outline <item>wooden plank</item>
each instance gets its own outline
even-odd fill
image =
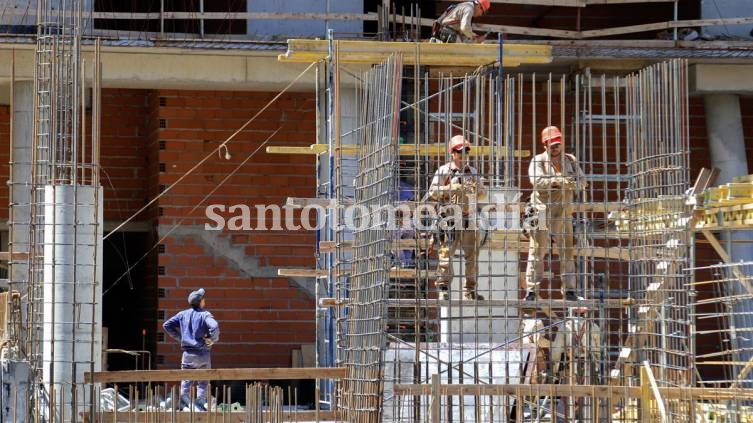
[[[346,199],[340,204],[335,199],[315,198],[288,197],[286,201],[286,205],[296,207],[316,206],[326,208],[335,208],[339,206],[348,206],[354,204],[352,199]],[[625,204],[621,202],[589,202],[585,203],[576,203],[574,206],[576,212],[607,213],[611,211],[619,211],[625,208]],[[427,205],[436,204],[435,202],[427,201],[406,201],[393,204],[395,207],[400,206],[406,206],[411,210],[415,209],[418,204]],[[479,202],[479,206],[489,211],[495,211],[493,203]],[[520,202],[518,203],[508,203],[504,206],[511,207],[517,206],[519,210],[523,210],[525,203]]]
[[[745,18],[702,19],[692,20],[685,20],[669,21],[646,24],[618,27],[605,29],[581,31],[578,38],[592,38],[626,34],[631,33],[657,31],[667,29],[689,27],[697,27],[721,25],[746,24],[753,23],[753,17],[747,17]]]
[[[625,204],[621,202],[587,202],[585,203],[581,202],[575,204],[575,212],[592,212],[605,213],[613,211],[618,211],[622,210],[626,208]]]
[[[15,252],[11,253],[3,250],[0,254],[0,261],[27,261],[29,257],[28,253],[22,252]]]
[[[581,38],[580,32],[576,31],[539,28],[505,25],[489,24],[474,24],[473,29],[483,32],[501,33],[506,34],[521,35],[538,36],[560,38],[569,38],[576,39]]]
[[[164,19],[191,19],[214,20],[228,20],[232,19],[251,20],[289,20],[322,21],[326,20],[349,21],[377,21],[377,13],[293,13],[271,12],[169,12],[163,12]],[[150,14],[157,16],[150,19],[159,19],[159,12]]]
[[[340,40],[339,40],[335,42],[338,52],[338,59],[341,63],[364,64],[373,64],[380,63],[393,54],[403,54],[404,64],[409,65],[419,62],[423,65],[445,65],[449,63],[459,66],[481,66],[496,62],[498,58],[498,46],[494,44],[469,44],[459,43],[447,44],[423,42],[419,43]],[[547,64],[552,62],[552,50],[550,46],[523,44],[504,44],[503,49],[503,65],[508,68],[522,64]],[[328,40],[293,39],[288,41],[288,51],[278,56],[278,60],[283,62],[306,63],[317,62],[328,57]]]
[[[574,249],[574,256],[579,256],[601,258],[608,258],[618,260],[628,260],[631,258],[629,250],[617,247],[582,247]],[[529,248],[529,244],[528,240],[502,239],[491,239],[481,248],[484,249],[514,251],[523,252],[527,252]],[[428,246],[428,240],[404,239],[392,241],[392,249],[399,250],[424,249]],[[322,241],[320,244],[320,252],[329,253],[337,251],[336,242],[332,241]],[[341,251],[349,252],[353,251],[352,242],[341,242],[340,247]]]
[[[612,309],[627,307],[636,304],[635,299],[609,299],[603,300],[587,299],[579,301],[566,301],[562,299],[542,299],[534,301],[526,301],[522,299],[512,299],[500,300],[490,299],[481,301],[460,299],[441,300],[435,299],[397,299],[392,298],[384,300],[388,307],[399,308],[411,308],[415,307],[426,308],[451,307],[515,307],[523,309],[528,308],[534,308],[545,311],[556,310],[562,310],[570,308],[577,308],[598,309],[602,307]],[[336,300],[335,298],[322,298],[319,302],[320,307],[328,307],[343,306],[349,304],[347,299]],[[467,318],[474,318],[472,315]]]
[[[473,395],[506,395],[551,396],[609,398],[616,400],[622,400],[626,398],[638,398],[640,394],[640,387],[613,385],[577,385],[555,384],[443,384],[438,387],[441,395],[450,396]],[[658,387],[658,391],[663,399],[686,399],[689,395],[699,399],[706,399],[714,401],[740,399],[753,400],[753,389],[747,388],[717,388],[705,387],[701,388],[689,387]],[[430,384],[395,384],[394,389],[395,395],[431,395],[432,389]]]
[[[308,206],[313,206],[325,208],[334,208],[338,207],[338,203],[336,199],[314,198],[310,198],[288,197],[286,200],[286,206],[292,207],[301,208]],[[344,205],[352,205],[352,200],[343,204]]]
[[[240,368],[226,369],[155,370],[114,371],[108,372],[86,372],[84,378],[86,383],[124,383],[147,382],[168,382],[186,380],[267,380],[296,379],[341,379],[347,375],[347,368],[343,367],[336,368]]]
[[[274,12],[200,12],[166,11],[162,13],[158,12],[101,12],[89,11],[84,13],[84,18],[119,20],[151,20],[166,19],[171,20],[175,19],[186,20],[295,20],[313,20],[322,21],[326,20],[349,21],[377,21],[377,14],[373,12],[367,13],[296,13]],[[21,8],[6,8],[3,12],[3,16],[36,16],[36,9],[30,12]]]
[[[316,155],[317,153],[308,147],[298,146],[267,146],[265,150],[267,154],[277,154],[300,155]]]
[[[99,411],[94,419],[90,419],[88,415],[83,416],[85,422],[128,423],[136,421],[146,421],[180,423],[212,423],[216,422],[231,423],[248,423],[248,411],[216,412],[188,412],[178,411],[174,413],[170,411],[115,412],[111,411]],[[316,410],[293,411],[282,411],[283,418],[285,422],[326,421],[342,421],[340,415],[335,411],[318,410],[318,420]],[[263,411],[261,417],[263,421],[267,421],[273,416],[267,411]]]
[[[322,278],[327,277],[327,271],[323,269],[313,269],[291,268],[279,268],[278,271],[278,277],[311,277]]]
[[[400,144],[398,148],[399,155],[404,156],[426,156],[445,157],[447,152],[446,144],[441,143],[439,144]],[[313,144],[307,147],[305,146],[267,146],[265,151],[269,154],[284,154],[317,155],[329,152],[329,148],[327,144]],[[344,155],[353,156],[359,154],[359,146],[355,145],[344,145],[334,150]],[[487,146],[475,146],[469,155],[475,157],[491,155],[491,147]],[[515,150],[513,155],[520,158],[530,157],[530,150]],[[500,148],[495,152],[498,156],[505,157],[507,153],[505,148]]]
[[[280,268],[278,271],[278,277],[307,277],[326,278],[328,274],[327,270],[321,269],[291,268]],[[434,275],[429,272],[421,270],[406,268],[392,268],[389,272],[389,277],[396,279],[407,279],[426,278]]]

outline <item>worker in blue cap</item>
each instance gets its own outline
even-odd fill
[[[205,290],[202,288],[190,293],[187,300],[192,307],[179,312],[168,320],[163,323],[163,330],[170,336],[181,343],[182,353],[181,369],[211,369],[211,363],[210,355],[212,345],[219,341],[219,325],[210,312],[205,309]],[[181,401],[185,406],[190,406],[190,390],[193,385],[197,386],[196,399],[193,408],[198,411],[205,411],[207,407],[207,398],[208,380],[200,381],[182,380],[181,385]]]

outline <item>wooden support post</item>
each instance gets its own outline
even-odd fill
[[[441,396],[440,389],[441,383],[439,374],[433,374],[431,377],[431,423],[441,423]]]

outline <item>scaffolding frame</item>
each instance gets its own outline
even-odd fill
[[[691,317],[693,240],[689,206],[687,62],[674,59],[625,76],[506,74],[501,66],[490,65],[460,74],[440,74],[423,65],[417,48],[412,59],[400,53],[360,75],[347,69],[348,55],[338,56],[338,42],[330,39],[330,54],[322,69],[327,76],[318,88],[329,105],[319,109],[328,145],[317,155],[320,164],[329,162],[328,174],[319,173],[320,194],[337,205],[326,212],[343,219],[349,206],[365,206],[375,201],[415,212],[422,204],[434,169],[448,159],[444,142],[457,133],[467,136],[475,150],[469,159],[485,177],[491,192],[508,200],[506,222],[516,230],[489,230],[480,256],[483,301],[456,299],[463,266],[457,266],[449,300],[438,300],[434,284],[436,261],[428,256],[430,231],[415,230],[406,237],[404,227],[370,232],[366,249],[353,234],[340,226],[331,238],[321,237],[317,246],[320,269],[320,324],[333,330],[319,333],[319,365],[345,366],[352,370],[349,379],[330,391],[332,408],[346,411],[353,421],[455,420],[510,421],[517,415],[560,417],[581,421],[638,420],[640,410],[675,421],[689,421],[696,414],[693,323]],[[527,192],[528,162],[538,147],[538,130],[551,123],[562,127],[568,149],[582,164],[589,187],[577,202],[573,219],[578,291],[588,299],[574,303],[563,302],[556,291],[560,264],[556,254],[547,256],[546,295],[534,302],[535,313],[523,300],[519,268],[525,265],[526,240],[519,215]],[[394,90],[370,91],[372,78],[382,78],[396,60],[416,65],[394,70],[390,78],[403,79],[399,110],[384,108],[379,118],[364,118],[379,104],[390,104]],[[452,399],[427,395],[436,375],[441,386],[468,385],[468,389],[507,385],[519,387],[483,401],[468,393]],[[379,275],[367,299],[353,294],[364,274]],[[366,160],[379,149],[396,154],[394,166]],[[339,80],[346,74],[355,84],[356,101],[348,100]],[[365,199],[358,194],[390,179],[390,190]],[[601,396],[583,393],[601,387],[624,388],[621,394]],[[630,387],[641,386],[641,376],[655,386],[642,399]],[[388,110],[400,117],[397,133],[385,126],[375,130],[372,125],[392,125]],[[370,131],[392,135],[392,140],[357,135]],[[502,342],[496,338],[499,321],[507,321]],[[352,339],[359,339],[359,354],[355,354]],[[385,328],[379,332],[369,325],[377,322]],[[562,355],[558,361],[551,358],[552,350]],[[541,388],[519,388],[531,382]],[[355,115],[349,128],[341,124]],[[354,271],[356,263],[367,266]]]

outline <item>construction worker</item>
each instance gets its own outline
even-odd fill
[[[211,369],[211,363],[210,355],[212,345],[219,341],[219,325],[210,312],[205,309],[205,289],[199,289],[189,294],[188,299],[191,308],[179,312],[164,323],[163,328],[168,335],[181,343],[182,353],[181,369]],[[194,406],[195,411],[207,411],[207,398],[208,380],[200,381],[182,380],[180,389],[181,403],[186,406],[190,406],[190,390],[193,385],[197,386],[196,399]]]
[[[478,43],[482,42],[486,39],[486,35],[479,35],[472,31],[472,18],[484,15],[490,8],[490,0],[474,0],[452,5],[441,15],[437,18],[433,26],[432,42],[454,43],[457,42],[474,42]]]
[[[428,193],[430,197],[440,203],[439,211],[440,221],[439,225],[438,274],[436,283],[440,299],[449,299],[449,284],[453,276],[452,257],[459,247],[464,251],[465,267],[464,299],[483,300],[484,298],[476,292],[478,265],[477,261],[480,239],[475,220],[475,204],[477,199],[483,199],[487,194],[477,170],[468,163],[468,155],[471,150],[470,142],[463,135],[455,135],[450,140],[448,148],[452,160],[438,168],[433,177]]]
[[[573,155],[564,153],[563,138],[559,128],[555,126],[548,126],[541,131],[541,141],[546,151],[535,156],[529,165],[529,180],[533,187],[530,204],[538,213],[539,217],[537,227],[532,228],[530,233],[528,259],[525,278],[527,290],[525,300],[535,301],[544,271],[544,258],[553,239],[557,246],[560,262],[561,290],[566,300],[574,301],[580,299],[575,293],[576,283],[574,258],[572,217],[574,212],[574,202],[576,194],[585,189],[586,185],[583,173]]]

